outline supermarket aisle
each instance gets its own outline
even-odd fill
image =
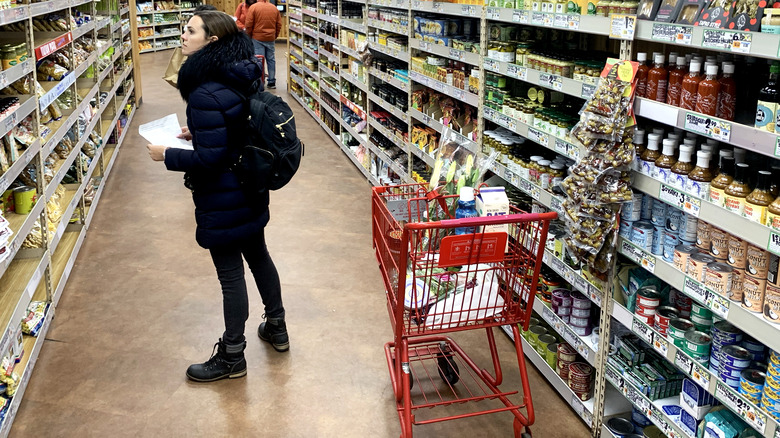
[[[308,146],[302,170],[288,187],[272,194],[272,218],[267,230],[268,244],[282,277],[292,348],[288,354],[278,354],[253,335],[263,310],[256,289],[250,285],[251,316],[247,326],[248,378],[209,384],[188,383],[183,373],[191,362],[205,360],[222,329],[219,286],[208,253],[195,245],[193,205],[179,175],[148,159],[144,141],[137,135],[137,125],[177,111],[183,123],[184,107],[176,91],[161,80],[170,52],[142,55],[144,103],[136,115],[62,299],[12,431],[12,436],[250,436],[295,437],[397,437],[400,433],[382,347],[391,335],[381,283],[370,241],[369,186],[347,158],[300,106],[288,99],[296,111],[299,134]],[[531,376],[538,419],[534,435],[543,438],[584,437],[589,434],[582,422],[532,367]],[[486,437],[511,436],[510,416],[496,415],[416,428],[416,437],[467,436]],[[479,363],[488,364],[482,333],[456,336]],[[499,334],[508,383],[520,386],[509,342]],[[280,80],[277,93],[285,97],[283,45],[277,49]]]

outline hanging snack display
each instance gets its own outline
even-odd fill
[[[609,59],[602,73],[600,82],[591,99],[587,101],[580,115],[580,120],[571,132],[571,137],[583,145],[587,151],[571,169],[570,175],[563,181],[562,186],[567,197],[563,204],[569,234],[566,240],[568,252],[581,262],[586,262],[600,272],[606,272],[612,251],[602,251],[605,242],[611,239],[621,204],[632,201],[634,195],[631,189],[630,167],[634,161],[635,149],[633,142],[633,116],[634,78],[638,63]]]

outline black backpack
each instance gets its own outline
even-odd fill
[[[242,146],[236,169],[242,186],[246,194],[258,194],[269,190],[277,190],[285,186],[292,178],[298,169],[304,152],[304,146],[297,136],[293,113],[289,105],[279,97],[264,91],[256,91],[246,97],[249,108],[247,119],[247,142]]]

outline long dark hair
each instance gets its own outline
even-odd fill
[[[195,11],[193,15],[200,17],[203,22],[203,28],[207,38],[214,36],[222,38],[228,35],[237,34],[240,32],[234,20],[227,14],[223,12],[214,10],[203,10],[199,11]]]

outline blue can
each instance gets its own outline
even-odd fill
[[[722,362],[720,368],[719,375],[724,378],[740,379],[742,372],[747,368],[739,367],[733,367],[726,365]]]
[[[654,226],[653,236],[652,243],[652,248],[651,252],[655,255],[663,255],[663,235],[664,227],[658,226]]]
[[[745,369],[750,365],[751,359],[751,354],[745,349],[737,345],[729,345],[722,348],[721,353],[722,353],[721,360],[721,368],[728,367],[735,369]]]
[[[647,251],[652,251],[652,243],[654,227],[651,223],[643,221],[639,221],[634,223],[632,231],[632,236],[631,240],[634,244]]]
[[[651,220],[652,216],[653,204],[655,200],[654,198],[644,193],[642,200],[641,207],[641,220]]]
[[[684,212],[681,218],[679,227],[678,236],[682,240],[694,241],[695,243],[697,233],[698,223],[698,218],[694,217],[694,216]]]
[[[651,425],[652,423],[649,418],[645,416],[642,412],[633,407],[631,416],[632,420],[635,424],[641,428],[643,428]]]
[[[653,202],[651,221],[653,225],[660,226],[665,226],[667,212],[668,206],[663,202],[659,200],[655,199]]]
[[[740,383],[740,379],[731,377],[730,376],[721,374],[720,377],[724,382],[727,385],[733,389],[738,390]]]
[[[621,214],[621,219],[631,221],[636,221],[641,220],[641,213],[642,201],[644,198],[641,193],[633,193],[631,201],[625,202],[622,207]]]
[[[673,264],[674,260],[674,255],[675,249],[679,244],[679,240],[676,234],[667,230],[663,231],[663,260]]]
[[[665,223],[665,227],[666,231],[672,232],[678,234],[680,229],[680,225],[682,220],[683,212],[676,208],[672,207],[668,207],[666,217]]]
[[[619,228],[619,235],[625,239],[631,240],[634,221],[629,221],[621,220]]]

